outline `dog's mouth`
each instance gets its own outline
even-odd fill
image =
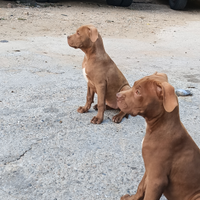
[[[76,49],[79,48],[78,46],[74,44],[68,39],[68,45],[71,47]]]
[[[71,47],[75,48],[75,45],[74,47],[73,43],[71,39],[71,36],[68,36],[67,39],[68,45]]]
[[[77,49],[78,47],[71,45],[71,47]]]
[[[122,111],[128,108],[128,106],[124,100],[118,99],[117,100],[117,104],[121,111],[122,109]]]
[[[128,108],[128,105],[124,102],[118,101],[117,103],[119,108],[122,110],[124,110]]]
[[[78,47],[74,45],[68,40],[68,45],[73,48],[77,49]]]

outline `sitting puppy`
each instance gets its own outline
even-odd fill
[[[68,36],[68,44],[72,47],[81,49],[85,54],[85,56],[82,64],[83,74],[86,79],[87,83],[87,100],[85,106],[79,107],[77,111],[80,113],[88,112],[90,108],[94,98],[94,94],[97,93],[98,97],[98,104],[94,106],[94,109],[99,110],[96,116],[92,118],[91,122],[95,124],[99,124],[103,121],[104,111],[106,109],[118,109],[116,97],[116,92],[123,91],[130,88],[130,87],[126,79],[119,69],[118,69],[116,65],[105,51],[102,39],[100,35],[95,27],[91,25],[85,25],[87,26],[82,26],[77,30],[75,34]],[[126,113],[120,111],[120,113],[113,117],[113,121],[117,123],[121,122]]]
[[[118,106],[123,112],[131,114],[133,116],[140,115],[145,118],[147,124],[146,131],[142,147],[142,153],[145,166],[145,173],[138,187],[136,194],[131,196],[127,195],[121,197],[121,200],[159,200],[162,194],[164,194],[168,200],[200,200],[200,150],[188,133],[180,121],[178,101],[174,89],[168,82],[167,75],[156,73],[153,75],[145,77],[140,80],[135,82],[133,87],[127,91],[119,92],[117,95]]]

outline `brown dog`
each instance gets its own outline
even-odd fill
[[[80,113],[86,113],[90,108],[94,98],[94,94],[97,93],[98,97],[98,104],[94,106],[94,109],[98,110],[97,116],[93,117],[94,118],[90,121],[95,124],[99,124],[103,121],[104,111],[106,109],[118,109],[116,97],[116,93],[130,88],[129,84],[124,76],[112,60],[105,51],[102,39],[100,35],[95,27],[91,25],[82,26],[77,30],[75,34],[68,36],[68,44],[72,47],[81,49],[85,54],[85,56],[82,65],[83,73],[88,83],[87,86],[87,100],[85,106],[79,107],[77,111]],[[114,116],[112,120],[117,123],[121,122],[121,121],[126,114],[120,111],[120,113]]]
[[[174,89],[168,82],[167,75],[155,73],[154,75],[145,77],[140,80],[135,82],[133,87],[128,90],[117,94],[118,105],[121,110],[132,115],[133,116],[140,115],[145,118],[147,125],[142,147],[142,153],[146,171],[138,187],[137,193],[131,196],[127,195],[121,197],[121,200],[159,200],[162,194],[164,194],[168,200],[200,200],[200,151],[198,147],[192,139],[180,121],[178,102]]]

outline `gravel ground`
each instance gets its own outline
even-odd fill
[[[119,8],[108,6],[103,2],[63,2],[62,6],[33,8],[17,5],[11,2],[13,8],[6,8],[9,2],[0,2],[0,138],[0,199],[5,200],[105,200],[117,200],[122,195],[127,193],[134,194],[144,172],[144,167],[141,152],[141,142],[145,132],[144,119],[138,116],[125,119],[118,125],[110,121],[117,111],[106,111],[103,124],[97,125],[90,124],[91,119],[97,112],[91,108],[87,114],[81,114],[76,111],[78,107],[85,104],[86,90],[86,83],[82,75],[81,64],[83,57],[83,52],[68,47],[66,37],[77,29],[81,25],[91,23],[95,25],[103,37],[106,50],[124,74],[131,85],[137,80],[156,71],[167,73],[170,83],[177,89],[187,89],[192,92],[193,96],[179,98],[181,120],[199,147],[200,145],[200,99],[200,59],[199,55],[200,49],[200,25],[198,8],[189,7],[185,12],[177,12],[169,9],[168,5],[163,3],[149,4],[133,4],[128,8]]]

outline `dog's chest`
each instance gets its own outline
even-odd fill
[[[85,68],[81,69],[83,70],[83,75],[86,81],[87,82],[88,82],[87,73],[86,75]]]
[[[86,72],[84,67],[83,69],[82,67],[83,75],[86,81],[90,86],[91,87],[94,89],[95,89],[94,84],[90,79],[89,80]]]
[[[143,147],[144,139],[146,138],[143,138],[141,144],[142,149]]]
[[[143,142],[144,144],[145,135],[143,139],[142,138],[141,146],[143,149]],[[147,128],[147,123],[145,121],[145,131]]]

